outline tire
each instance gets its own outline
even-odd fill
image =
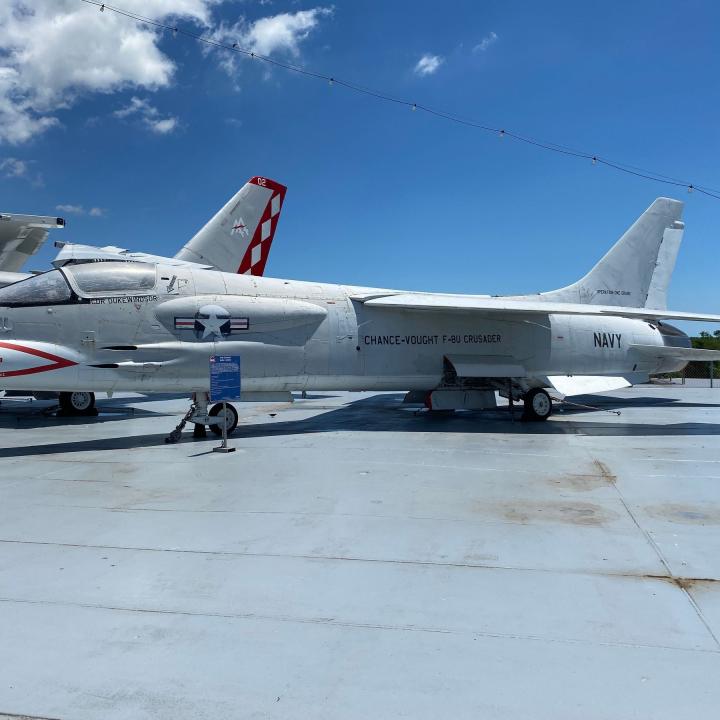
[[[227,435],[232,435],[238,424],[238,414],[233,405],[226,403],[227,414],[229,421],[227,428]],[[218,403],[211,408],[209,412],[209,417],[222,417],[223,407],[223,403]],[[218,436],[222,436],[222,423],[214,424],[210,423],[209,427],[212,432]]]
[[[89,413],[95,406],[95,396],[94,392],[80,391],[74,392],[61,392],[59,395],[59,403],[62,410],[66,413],[80,415]]]
[[[548,419],[552,413],[552,401],[548,393],[543,388],[534,388],[527,393],[524,398],[524,408],[523,419],[531,421],[544,421]]]

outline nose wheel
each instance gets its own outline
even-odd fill
[[[209,427],[212,432],[221,437],[223,433],[223,426],[225,424],[227,435],[230,435],[236,429],[238,422],[238,414],[235,408],[230,404],[226,403],[224,407],[222,403],[218,403],[211,408],[208,414],[210,419]]]
[[[548,419],[552,413],[552,402],[548,393],[543,388],[534,388],[527,393],[524,397],[524,406],[523,419],[530,421],[544,421]]]

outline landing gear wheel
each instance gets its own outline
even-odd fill
[[[543,421],[548,419],[552,412],[552,402],[548,393],[543,388],[534,388],[527,393],[524,397],[524,408],[523,419],[530,421]]]
[[[223,423],[226,424],[228,436],[236,429],[238,422],[238,414],[233,405],[226,403],[225,407],[226,411],[223,416],[223,403],[218,403],[211,408],[208,415],[219,420],[218,424],[209,424],[210,430],[218,436],[222,436],[223,430]]]
[[[62,411],[69,415],[85,415],[92,414],[95,404],[95,395],[93,392],[81,391],[75,392],[61,392],[59,395],[59,403]]]

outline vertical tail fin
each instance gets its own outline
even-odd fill
[[[224,272],[259,275],[263,273],[286,193],[286,187],[268,178],[253,177],[237,192],[215,216],[174,256],[180,260],[209,265]]]
[[[682,237],[684,225],[680,220],[684,206],[681,201],[665,198],[658,198],[623,235],[591,271],[580,280],[565,288],[541,294],[540,298],[547,301],[665,309],[667,290]]]

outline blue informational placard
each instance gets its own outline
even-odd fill
[[[241,388],[241,356],[224,356],[218,355],[210,357],[210,402],[234,401],[240,400]]]

